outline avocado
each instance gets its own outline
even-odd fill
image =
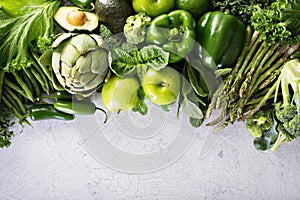
[[[86,30],[91,31],[97,28],[98,26],[99,21],[98,16],[94,13],[81,10],[80,9],[79,7],[73,6],[63,6],[59,8],[58,9],[54,16],[55,21],[63,28],[69,31],[80,30]]]
[[[102,23],[106,26],[107,26],[110,31],[115,34],[122,32],[123,32],[123,27],[125,24],[128,17],[133,14],[133,9],[129,0],[96,0],[95,5],[96,14],[98,15],[100,23]]]

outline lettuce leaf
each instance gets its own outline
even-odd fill
[[[0,70],[11,72],[30,66],[32,60],[29,49],[30,45],[34,42],[37,42],[41,38],[49,38],[53,32],[54,27],[53,16],[62,1],[58,0],[20,0],[16,1],[6,0],[0,0],[0,21],[1,19],[0,28]]]

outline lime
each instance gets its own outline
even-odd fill
[[[209,8],[209,0],[176,0],[176,4],[175,5],[176,9],[180,9],[185,10],[191,13],[195,19],[197,19],[203,15]]]

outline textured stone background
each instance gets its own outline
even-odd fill
[[[0,150],[0,200],[80,200],[84,199],[93,200],[143,200],[168,199],[172,200],[209,199],[286,199],[291,200],[300,198],[300,172],[299,168],[300,160],[300,141],[294,141],[281,147],[276,153],[270,152],[260,152],[254,149],[252,143],[253,139],[251,135],[245,131],[244,123],[240,123],[230,126],[218,133],[215,142],[205,144],[211,146],[206,153],[200,152],[200,146],[203,145],[204,135],[198,132],[189,149],[177,160],[168,166],[151,173],[130,173],[121,170],[117,171],[100,162],[90,154],[79,136],[77,127],[71,122],[48,121],[33,123],[33,127],[26,127],[22,130],[16,127],[16,132],[22,132],[16,135],[10,148]]]

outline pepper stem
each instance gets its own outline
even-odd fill
[[[97,107],[96,106],[96,110],[99,110],[105,114],[104,124],[105,122],[106,124],[108,117],[106,111],[104,109]]]
[[[179,32],[178,28],[175,27],[169,30],[168,39],[171,41],[179,41],[181,37],[180,30]]]

